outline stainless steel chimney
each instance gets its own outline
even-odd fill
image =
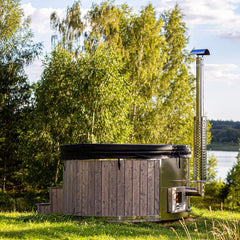
[[[203,55],[210,55],[209,49],[196,49],[191,51],[191,54],[197,55],[196,62],[196,115],[194,118],[194,180],[196,181],[196,185],[197,195],[204,196],[204,183],[207,179],[207,118],[204,114],[204,59]]]

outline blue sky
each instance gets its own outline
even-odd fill
[[[137,0],[115,0],[116,4],[126,3],[136,11],[138,11],[149,3],[152,3],[158,13],[162,13],[163,10],[168,10],[178,3],[185,16],[185,21],[189,30],[190,41],[188,47],[189,51],[193,48],[209,48],[211,55],[205,57],[205,114],[209,119],[220,120],[229,120],[240,121],[240,26],[240,0],[200,0],[196,1],[190,0],[155,0],[149,1]],[[70,7],[75,0],[22,0],[22,5],[26,16],[30,15],[32,19],[31,27],[37,41],[43,42],[45,53],[50,52],[51,48],[50,41],[52,32],[49,26],[49,17],[51,13],[56,10],[60,16],[64,16],[64,12],[69,5]],[[40,59],[27,68],[27,72],[31,81],[40,79],[41,70],[41,61]],[[101,1],[97,0],[93,1],[85,0],[81,0],[83,14],[91,7],[92,3],[100,3]],[[195,65],[193,64],[192,68],[195,73]]]

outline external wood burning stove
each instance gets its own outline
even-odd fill
[[[107,217],[112,219],[121,220],[129,219],[138,221],[143,220],[153,221],[174,220],[186,217],[191,210],[189,204],[189,196],[203,196],[204,192],[204,182],[206,178],[206,117],[203,116],[203,55],[209,55],[208,49],[201,49],[190,52],[197,55],[197,99],[196,116],[194,120],[194,179],[196,182],[196,188],[190,188],[189,162],[191,155],[190,146],[186,145],[148,145],[126,144],[81,144],[65,145],[61,146],[61,157],[64,162],[63,187],[54,188],[50,188],[50,203],[44,204],[38,204],[38,211],[48,213],[53,212],[79,216],[88,216]]]

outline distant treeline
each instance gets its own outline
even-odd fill
[[[233,121],[228,121],[214,120],[210,120],[211,125],[212,127],[211,128],[212,138],[211,145],[218,144],[222,144],[237,145],[235,146],[239,145],[240,133],[240,121],[235,122]]]

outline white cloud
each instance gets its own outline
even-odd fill
[[[183,11],[185,15],[185,19],[190,26],[203,25],[208,25],[208,30],[211,25],[211,30],[215,34],[230,38],[236,39],[240,39],[240,14],[236,12],[240,4],[240,0],[200,0],[196,1],[190,0],[178,0],[180,1],[172,0],[162,0],[160,10],[164,9],[171,8],[178,2],[180,7]]]
[[[42,8],[38,9],[33,7],[31,3],[26,3],[28,4],[23,4],[22,7],[26,16],[31,16],[31,28],[32,28],[34,33],[41,34],[48,34],[49,36],[49,33],[53,32],[50,27],[50,16],[52,12],[56,11],[57,13],[60,17],[64,16],[65,10],[66,9],[57,8],[59,9],[49,8]]]
[[[26,67],[25,66],[25,70],[29,78],[30,82],[31,83],[36,82],[41,79],[40,78],[43,68],[42,67],[42,63],[41,59],[38,59],[36,60],[30,65]]]
[[[238,65],[234,64],[206,64],[205,71],[205,77],[206,81],[219,82],[224,83],[229,85],[238,84],[236,83],[240,84],[240,68]]]

